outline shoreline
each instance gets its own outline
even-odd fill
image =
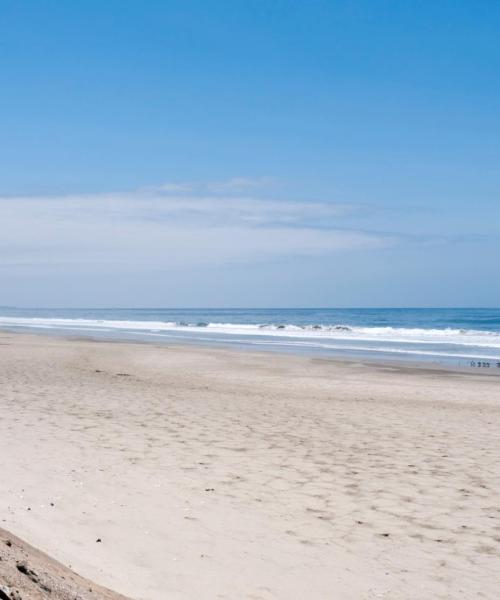
[[[264,357],[269,356],[293,357],[351,364],[360,364],[370,367],[417,370],[428,370],[446,373],[468,374],[472,375],[500,377],[500,368],[493,367],[494,361],[478,361],[490,363],[491,367],[487,368],[472,367],[468,365],[456,365],[441,361],[428,358],[417,359],[399,358],[392,359],[379,353],[351,353],[344,351],[325,353],[309,350],[291,349],[284,347],[263,347],[259,349],[243,344],[222,343],[214,341],[195,341],[166,338],[164,341],[137,336],[128,337],[124,334],[109,335],[104,333],[98,335],[79,332],[71,333],[61,330],[44,330],[40,331],[17,328],[8,328],[0,327],[0,334],[13,334],[23,336],[37,336],[72,341],[118,344],[145,345],[160,348],[174,348],[225,352],[246,353]],[[458,361],[468,363],[468,360]]]
[[[498,381],[482,373],[465,373],[287,355],[157,344],[84,340],[0,331],[0,451],[6,484],[0,491],[2,526],[87,578],[137,600],[237,598],[277,598],[322,600],[334,591],[338,600],[478,597],[494,598],[500,582],[497,565],[500,552],[500,483],[497,473],[500,405]]]
[[[38,330],[63,335],[77,335],[136,341],[143,340],[168,344],[177,343],[209,347],[244,349],[310,356],[320,356],[373,362],[434,365],[461,370],[486,370],[500,374],[500,309],[466,308],[399,309],[389,308],[342,309],[332,308],[311,308],[213,309],[127,308],[12,308],[4,309],[0,317],[0,327],[21,329],[28,333]]]

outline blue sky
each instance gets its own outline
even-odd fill
[[[0,0],[0,304],[63,306],[500,306],[500,6],[499,2],[402,2],[191,1],[19,2]]]

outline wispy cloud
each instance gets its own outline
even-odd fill
[[[382,247],[392,243],[390,236],[342,228],[342,217],[350,211],[345,205],[319,202],[298,202],[258,198],[251,195],[235,195],[204,191],[194,192],[195,186],[188,184],[167,184],[133,191],[59,196],[0,197],[0,265],[79,265],[83,264],[168,268],[181,268],[197,265],[216,266],[229,263],[249,263],[298,256],[318,256],[340,251]]]
[[[194,193],[198,195],[226,195],[228,194],[241,196],[242,195],[252,193],[259,190],[265,189],[269,190],[276,182],[275,178],[267,177],[256,177],[252,178],[246,177],[234,177],[229,179],[221,181],[199,182],[166,182],[159,184],[143,187],[140,191],[171,194],[174,193]]]
[[[206,184],[207,190],[213,193],[246,193],[263,188],[267,188],[275,182],[274,178],[266,177],[254,178],[236,177],[225,181],[215,182]]]

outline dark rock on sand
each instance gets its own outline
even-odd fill
[[[12,590],[7,586],[0,585],[0,600],[22,600],[22,597],[17,590]]]
[[[78,575],[65,566],[27,544],[4,530],[0,528],[0,540],[4,542],[0,547],[0,600],[76,600],[128,600],[123,596],[96,585]]]

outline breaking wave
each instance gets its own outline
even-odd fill
[[[354,326],[341,323],[333,325],[316,324],[312,325],[302,325],[282,323],[268,324],[254,324],[196,321],[192,323],[184,321],[125,320],[105,319],[28,317],[0,317],[0,327],[47,329],[88,332],[93,331],[114,331],[147,333],[172,332],[183,332],[188,333],[201,332],[229,336],[240,336],[247,337],[264,336],[279,339],[287,338],[306,339],[312,342],[316,341],[339,340],[357,342],[377,342],[407,344],[440,344],[500,349],[500,332],[469,329],[445,328],[366,327]]]

